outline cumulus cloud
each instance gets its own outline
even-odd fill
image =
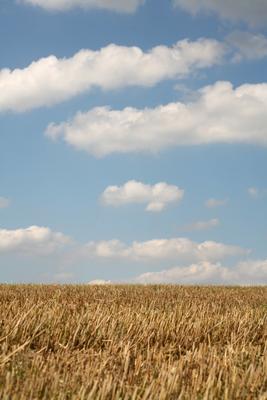
[[[261,34],[257,34],[248,32],[236,31],[231,33],[231,34],[227,36],[226,40],[235,52],[233,57],[234,61],[241,61],[242,59],[253,60],[258,60],[267,57],[267,37]]]
[[[69,10],[73,8],[92,9],[104,9],[117,12],[126,13],[131,13],[135,12],[140,5],[144,3],[144,0],[18,0],[19,3],[22,3],[35,6],[38,6],[48,11],[64,11]]]
[[[198,99],[187,103],[177,102],[152,108],[139,109],[128,107],[122,110],[113,110],[107,107],[98,107],[84,113],[78,113],[72,120],[58,124],[50,124],[46,131],[46,135],[53,139],[61,138],[76,149],[85,151],[98,157],[105,156],[112,153],[122,153],[139,152],[156,153],[163,149],[176,146],[212,144],[217,143],[234,143],[253,144],[263,146],[267,146],[267,115],[266,111],[267,103],[267,84],[245,84],[236,88],[229,82],[218,82],[213,85],[202,88],[198,93]]]
[[[219,199],[211,198],[207,200],[206,199],[205,206],[208,208],[214,208],[223,206],[227,204],[228,203],[228,199]]]
[[[208,261],[204,261],[199,263],[184,267],[177,267],[157,272],[149,272],[142,274],[136,278],[136,281],[140,283],[151,283],[158,284],[163,283],[196,284],[200,284],[219,283],[229,279],[231,273],[225,268],[224,268],[219,264],[214,264]]]
[[[183,197],[185,191],[174,185],[170,185],[164,182],[161,182],[154,185],[150,185],[135,181],[134,179],[121,186],[108,186],[103,193],[101,197],[103,204],[117,207],[118,206],[134,203],[141,204],[147,204],[146,211],[155,212],[159,212],[166,208],[170,203],[178,203]]]
[[[183,229],[186,231],[195,231],[208,230],[216,227],[219,226],[220,222],[219,219],[216,218],[205,221],[197,221],[187,225],[185,225]]]
[[[152,86],[165,79],[176,79],[184,77],[194,70],[212,66],[221,62],[225,50],[223,45],[215,40],[207,39],[200,39],[193,42],[186,40],[179,41],[173,47],[157,46],[146,52],[137,47],[128,47],[112,44],[97,51],[89,50],[81,50],[72,57],[59,59],[54,55],[35,61],[25,68],[11,70],[7,68],[0,70],[0,111],[16,111],[20,112],[43,106],[49,106],[59,103],[96,87],[106,90],[116,89],[128,86]]]
[[[161,283],[170,284],[216,284],[227,285],[231,284],[246,285],[267,285],[267,260],[262,260],[260,261],[250,261],[242,262],[231,268],[223,266],[219,263],[214,263],[206,261],[201,262],[187,266],[182,266],[156,272],[149,272],[142,274],[136,278],[136,282],[143,283],[152,283],[157,284]]]
[[[10,200],[4,197],[0,197],[0,210],[1,208],[5,208],[9,207],[10,203]]]
[[[71,239],[63,234],[59,232],[54,232],[49,228],[45,227],[33,226],[28,227],[14,230],[0,229],[0,254],[3,253],[13,252],[32,254],[49,254],[54,252],[58,250],[71,243]]]
[[[251,260],[240,262],[237,266],[236,270],[240,281],[245,284],[259,284],[266,285],[267,283],[267,259],[263,260]]]
[[[189,12],[194,15],[200,12],[213,13],[224,19],[228,19],[232,21],[244,21],[251,25],[262,24],[266,24],[267,20],[267,4],[266,0],[252,0],[254,1],[246,0],[179,0],[173,0],[174,5],[183,9]]]
[[[129,246],[119,240],[115,240],[94,242],[90,242],[82,248],[83,256],[102,259],[121,259],[131,261],[144,262],[151,262],[177,260],[194,262],[197,261],[215,261],[230,257],[240,256],[249,254],[249,250],[236,246],[229,245],[212,241],[206,241],[201,243],[197,243],[185,238],[173,238],[169,239],[157,239],[141,242],[135,241]]]

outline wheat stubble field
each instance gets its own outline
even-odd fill
[[[0,291],[0,400],[61,399],[257,399],[267,399],[267,287],[252,288],[154,286],[54,286],[1,285]]]

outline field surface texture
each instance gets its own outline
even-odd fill
[[[180,287],[175,286],[15,286],[1,285],[0,290],[0,400],[61,399],[156,399],[267,399],[267,288]]]

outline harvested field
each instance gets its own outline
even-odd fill
[[[0,285],[0,400],[61,399],[219,399],[267,399],[267,287],[249,288],[221,287],[139,286],[58,286]]]

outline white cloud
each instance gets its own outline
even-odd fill
[[[45,227],[31,226],[30,227],[13,230],[0,229],[0,253],[14,252],[32,254],[49,254],[53,252],[62,248],[71,242],[70,238],[59,232],[54,232],[49,228]]]
[[[104,280],[96,279],[98,280],[93,280],[89,282],[88,281],[88,285],[99,285],[97,286],[101,285],[99,286],[106,285],[110,285],[112,282],[109,280]]]
[[[176,267],[168,270],[164,270],[159,272],[149,272],[142,274],[136,278],[136,281],[142,283],[165,283],[194,284],[198,284],[219,283],[223,281],[231,275],[228,270],[224,268],[219,264],[214,264],[208,261],[204,261],[199,263],[184,267]]]
[[[58,124],[50,124],[45,132],[52,139],[62,138],[76,149],[83,150],[98,157],[114,153],[146,152],[156,153],[163,149],[176,146],[195,145],[202,145],[216,143],[239,143],[266,146],[267,142],[267,84],[245,84],[234,89],[230,82],[218,82],[213,85],[205,87],[198,92],[199,96],[197,100],[186,103],[177,102],[152,108],[139,109],[128,107],[122,110],[112,110],[107,107],[98,107],[84,113],[78,113],[71,121]]]
[[[101,258],[105,259],[122,258],[127,257],[127,249],[126,245],[122,242],[116,239],[112,239],[114,240],[102,241],[92,241],[83,246],[81,250],[82,255],[86,257],[90,257]]]
[[[249,189],[248,187],[248,193],[250,196],[251,197],[255,199],[258,198],[260,193],[259,194],[259,189],[254,187],[250,187]]]
[[[39,6],[48,11],[64,11],[69,10],[73,8],[92,9],[104,9],[124,13],[130,13],[135,12],[138,7],[144,3],[144,0],[18,0],[18,2],[35,6]]]
[[[244,284],[262,284],[266,285],[267,283],[267,259],[265,260],[253,260],[245,261],[241,262],[238,264],[236,269],[239,277],[239,280]]]
[[[254,199],[258,199],[266,197],[267,193],[267,189],[254,187],[249,187],[248,189],[248,193],[250,197]]]
[[[216,227],[219,226],[220,222],[219,219],[216,218],[205,221],[197,221],[192,223],[185,226],[184,225],[184,230],[189,231],[198,231],[211,229]]]
[[[200,12],[215,13],[219,16],[224,19],[228,19],[232,21],[245,21],[251,25],[262,24],[267,24],[267,4],[266,0],[197,0],[173,0],[174,5],[183,9],[189,12],[194,15]]]
[[[152,185],[146,184],[132,180],[127,182],[122,186],[110,186],[106,188],[101,197],[102,202],[106,205],[115,206],[119,206],[132,203],[147,204],[146,211],[159,212],[166,208],[170,204],[179,202],[183,197],[185,191],[179,188],[179,187],[162,182]]]
[[[261,34],[255,34],[248,32],[236,31],[231,33],[231,34],[227,36],[226,40],[230,45],[235,52],[234,57],[234,61],[241,61],[242,59],[253,60],[261,59],[267,56],[267,37]]]
[[[205,261],[187,266],[183,266],[157,272],[149,272],[142,274],[136,278],[136,282],[143,283],[153,283],[157,284],[161,283],[180,284],[216,284],[227,285],[231,284],[248,285],[267,285],[267,260],[262,260],[260,261],[250,261],[242,262],[231,268],[222,266],[220,263],[213,263]]]
[[[4,197],[0,197],[0,210],[1,208],[5,208],[9,207],[10,203],[10,200]]]
[[[212,198],[208,199],[205,203],[205,206],[208,208],[214,208],[226,205],[228,203],[228,199],[219,199]]]
[[[240,256],[249,254],[249,250],[241,248],[237,246],[233,246],[211,241],[206,241],[201,243],[197,243],[185,238],[173,238],[171,239],[156,239],[143,242],[134,242],[129,246],[119,240],[115,240],[94,242],[90,242],[83,247],[82,252],[84,257],[104,259],[122,259],[130,261],[143,262],[151,262],[177,260],[193,262],[198,261],[216,261],[228,257]]]
[[[128,47],[112,44],[97,51],[89,50],[81,50],[72,57],[60,59],[54,56],[39,59],[23,69],[0,69],[0,111],[16,111],[20,112],[43,106],[50,106],[64,101],[96,87],[106,90],[121,88],[127,86],[152,86],[166,79],[176,79],[184,77],[194,70],[212,66],[221,62],[224,52],[224,46],[215,40],[207,39],[200,39],[194,42],[187,40],[182,40],[176,43],[173,47],[157,46],[146,52],[137,47]]]

